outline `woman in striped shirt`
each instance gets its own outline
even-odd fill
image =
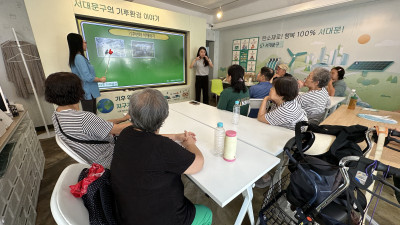
[[[310,123],[314,123],[319,124],[322,120],[325,113],[326,108],[330,105],[330,98],[327,89],[325,88],[328,84],[330,80],[330,72],[326,69],[320,67],[313,70],[306,79],[303,85],[309,88],[309,91],[305,93],[298,96],[297,100],[300,104],[307,114],[308,119]]]
[[[77,154],[82,158],[86,160],[89,164],[96,163],[100,164],[109,169],[114,151],[114,135],[119,135],[122,130],[133,124],[129,123],[122,123],[130,118],[129,115],[121,118],[107,121],[99,117],[95,113],[84,111],[80,111],[79,103],[83,98],[85,93],[82,87],[82,83],[79,77],[73,73],[65,72],[60,72],[49,75],[45,82],[45,98],[47,102],[58,105],[52,117],[55,133]],[[187,135],[183,134],[178,134],[164,135],[173,140],[181,141],[185,139]],[[194,136],[193,132],[188,134]]]
[[[302,121],[307,121],[307,117],[305,112],[300,105],[295,99],[298,94],[298,85],[296,79],[292,77],[286,76],[274,79],[273,86],[270,91],[269,95],[265,97],[260,107],[257,119],[260,121],[271,125],[284,127],[289,129],[294,130],[297,122]],[[267,101],[272,101],[272,106],[271,111],[267,112]]]

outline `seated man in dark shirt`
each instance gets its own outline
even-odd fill
[[[270,81],[273,76],[274,76],[274,72],[271,68],[267,67],[262,67],[260,71],[257,76],[257,81],[260,82],[256,85],[250,87],[250,98],[263,98],[269,95],[269,92],[272,86],[272,84]]]
[[[272,88],[272,84],[271,79],[274,75],[274,71],[271,68],[267,67],[262,67],[260,71],[257,76],[257,81],[259,82],[257,85],[251,86],[249,90],[250,98],[255,98],[262,99],[269,95],[270,89]],[[258,113],[258,109],[251,109],[250,112],[249,117],[253,118],[257,118]]]
[[[114,155],[111,165],[111,174],[112,186],[116,201],[117,209],[117,219],[119,224],[156,224],[171,225],[212,224],[212,211],[203,205],[193,205],[184,195],[184,188],[181,178],[181,174],[193,174],[198,172],[203,168],[204,160],[202,153],[195,144],[196,140],[194,134],[186,132],[181,146],[169,138],[159,135],[159,129],[167,117],[169,110],[168,104],[163,95],[157,90],[148,88],[133,93],[130,99],[130,107],[129,112],[132,124],[121,132],[114,150]]]

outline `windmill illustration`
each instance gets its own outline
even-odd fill
[[[300,56],[307,54],[307,52],[301,52],[294,54],[288,47],[287,50],[291,58],[292,58],[288,66],[289,66],[290,69],[291,67],[291,66],[299,55]]]

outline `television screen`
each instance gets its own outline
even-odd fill
[[[86,56],[94,67],[97,77],[106,76],[107,82],[103,83],[98,83],[100,90],[104,91],[111,90],[150,86],[161,86],[186,84],[185,52],[186,38],[186,33],[184,32],[141,27],[120,22],[111,22],[77,17],[77,22],[80,32],[87,44]]]

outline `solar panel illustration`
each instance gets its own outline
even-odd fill
[[[393,63],[395,61],[355,61],[349,68],[348,66],[348,70],[352,70],[369,71],[383,71]]]

